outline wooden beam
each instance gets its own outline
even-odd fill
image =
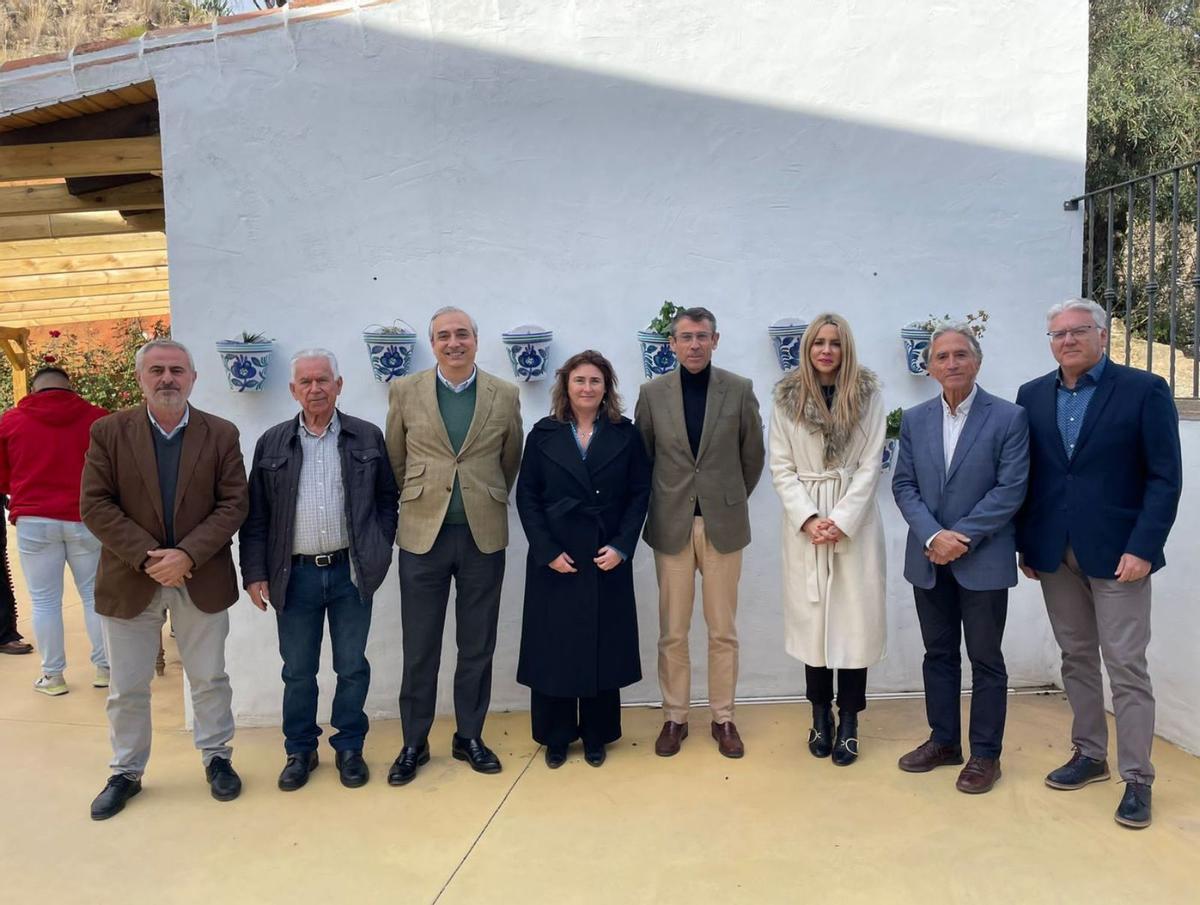
[[[155,291],[139,292],[126,292],[111,295],[86,292],[76,296],[57,299],[20,302],[0,302],[0,321],[10,323],[36,312],[80,309],[85,308],[104,309],[143,305],[149,308],[157,307],[169,302],[169,294],[166,289]]]
[[[56,239],[28,240],[13,242],[0,242],[0,261],[28,258],[42,258],[59,256],[99,254],[124,252],[165,250],[166,246],[165,234],[158,232],[146,232]]]
[[[161,211],[153,211],[133,215],[126,218],[115,212],[104,211],[28,216],[24,217],[0,218],[0,242],[102,235],[134,232],[165,231],[165,218]]]
[[[111,253],[71,256],[61,256],[0,261],[0,286],[7,285],[7,278],[45,274],[81,273],[92,271],[150,267],[167,267],[167,256],[165,250]]]
[[[120,283],[132,283],[167,279],[168,270],[166,266],[155,266],[135,268],[91,271],[79,273],[58,273],[11,277],[4,279],[4,291],[10,291],[76,287]]]
[[[0,179],[20,179],[114,175],[128,173],[142,173],[162,169],[161,146],[159,135],[141,137],[4,146],[0,148]]]
[[[151,210],[164,208],[161,179],[149,179],[89,194],[73,195],[64,183],[38,186],[12,187],[0,186],[0,217],[108,210]]]
[[[26,326],[48,326],[105,320],[145,317],[170,314],[169,302],[164,301],[150,305],[139,303],[108,308],[83,307],[75,309],[59,308],[29,313],[16,318],[9,318],[9,322],[19,322]]]
[[[0,135],[0,145],[23,145],[137,137],[157,135],[159,131],[158,106],[156,100],[130,105],[117,98],[106,98],[101,103],[92,97],[69,102],[74,106],[56,105],[51,108],[43,108],[50,116],[43,124]],[[90,109],[95,112],[82,114],[75,108]]]
[[[0,305],[11,303],[28,302],[37,302],[70,301],[83,295],[103,295],[142,292],[166,292],[170,286],[167,279],[117,283],[87,286],[83,288],[77,287],[62,287],[12,291],[0,288]]]

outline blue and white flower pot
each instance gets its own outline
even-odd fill
[[[531,382],[544,380],[548,372],[549,348],[553,338],[553,331],[536,325],[521,325],[504,332],[502,337],[514,375],[518,381]]]
[[[778,363],[782,370],[786,372],[796,368],[800,362],[800,352],[801,342],[808,324],[800,318],[781,318],[768,327],[768,333],[774,347]]]
[[[230,389],[236,392],[259,392],[263,389],[272,353],[273,345],[271,341],[248,343],[233,341],[218,341],[216,346],[221,358]]]
[[[896,460],[898,452],[898,438],[886,438],[882,453],[882,470],[886,471],[890,469]]]
[[[643,330],[638,332],[637,336],[640,344],[645,375],[648,380],[669,373],[677,368],[678,364],[677,357],[670,347],[669,338],[665,335]]]
[[[416,332],[404,322],[396,322],[401,331],[385,331],[375,325],[364,330],[363,335],[375,380],[386,383],[409,373],[416,339]]]
[[[905,347],[907,363],[910,373],[920,376],[928,375],[926,358],[932,334],[929,330],[923,327],[916,327],[909,325],[902,328],[901,337]]]

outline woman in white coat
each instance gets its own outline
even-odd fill
[[[837,314],[821,314],[810,324],[802,340],[800,364],[776,385],[769,445],[769,462],[774,484],[783,504],[782,556],[786,651],[806,664],[806,696],[814,709],[808,749],[815,757],[831,757],[836,765],[850,765],[858,756],[857,720],[865,705],[866,668],[882,660],[886,642],[884,537],[876,496],[885,436],[885,414],[878,380],[872,372],[859,366],[849,325]],[[833,713],[835,669],[839,722],[834,736]]]

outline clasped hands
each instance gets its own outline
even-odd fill
[[[970,539],[967,535],[948,529],[941,529],[931,540],[925,551],[926,556],[934,565],[947,565],[969,552]]]
[[[836,543],[846,537],[845,533],[840,529],[832,519],[827,517],[822,518],[815,515],[808,518],[802,527],[802,531],[807,534],[813,546]]]
[[[606,545],[597,550],[599,555],[592,560],[601,571],[608,571],[614,568],[622,562],[622,556],[610,546]],[[578,569],[574,568],[574,560],[564,551],[548,564],[552,570],[564,574],[576,573]]]
[[[143,567],[144,572],[161,585],[165,587],[178,588],[183,586],[185,580],[192,577],[191,570],[194,564],[190,556],[183,550],[176,548],[155,548],[147,551],[148,559]]]

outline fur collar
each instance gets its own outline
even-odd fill
[[[814,432],[819,432],[823,435],[824,460],[827,467],[843,462],[844,454],[852,439],[850,431],[840,430],[834,422],[822,398],[808,398],[801,407],[802,387],[800,375],[797,371],[782,378],[776,385],[774,394],[776,403],[783,414],[795,424]],[[879,380],[873,371],[860,367],[858,379],[851,391],[855,393],[860,412],[865,414],[872,397],[880,388]]]

